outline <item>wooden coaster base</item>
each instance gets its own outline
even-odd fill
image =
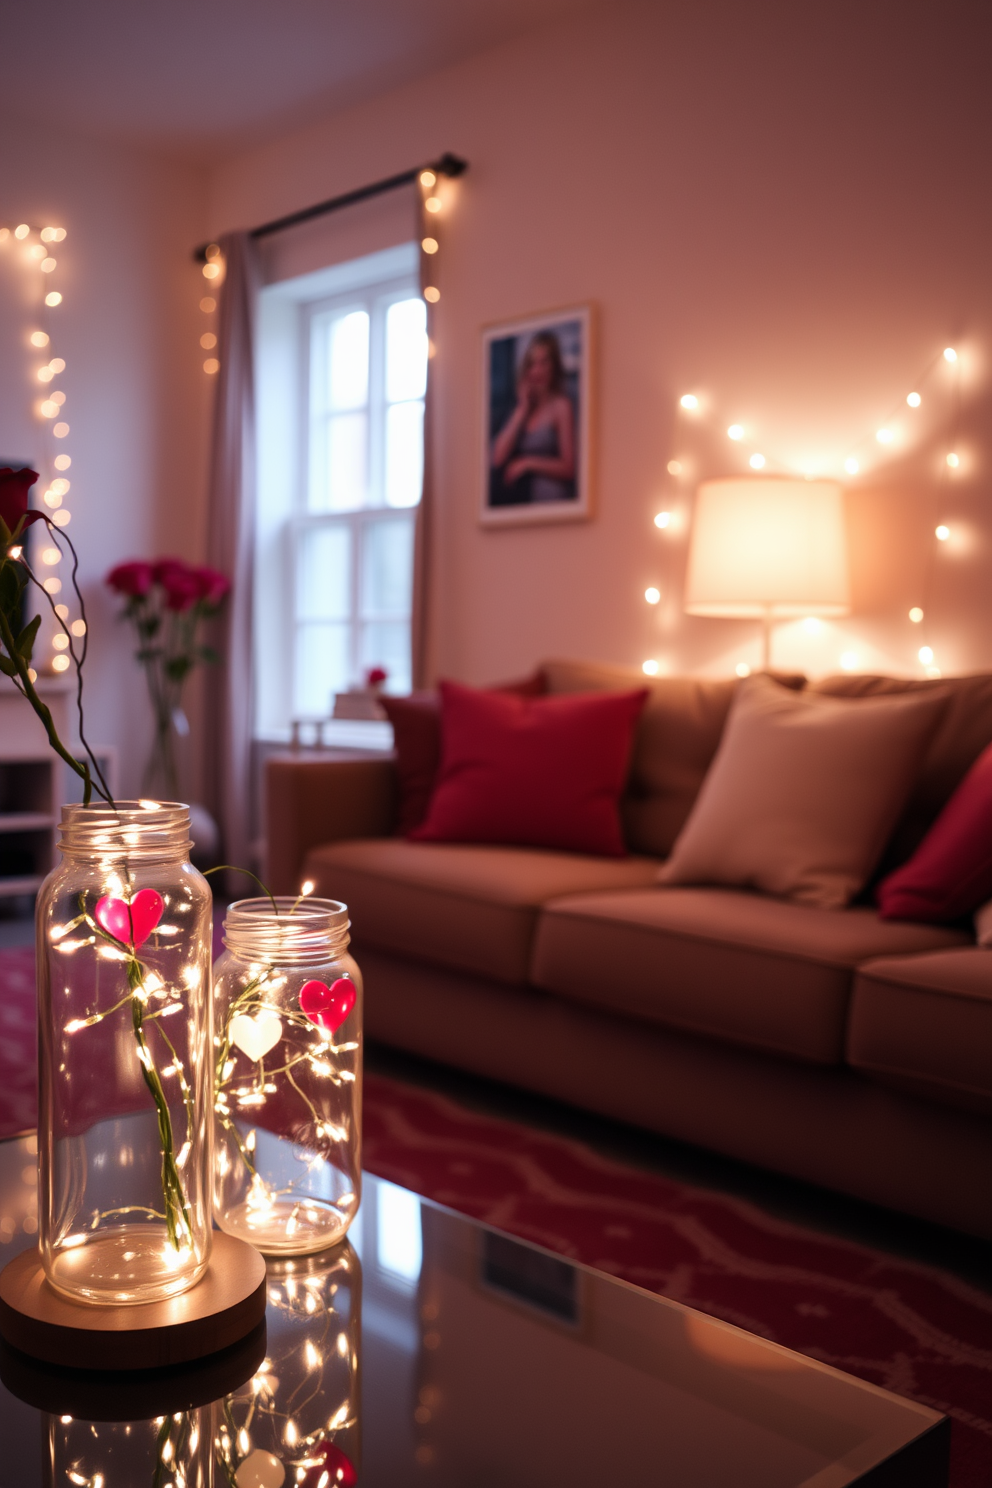
[[[244,1338],[265,1317],[265,1261],[250,1245],[222,1232],[214,1231],[210,1264],[204,1277],[189,1291],[164,1301],[127,1306],[94,1305],[67,1300],[48,1285],[37,1249],[18,1254],[0,1273],[0,1333],[14,1347],[44,1362],[93,1369],[152,1369],[181,1364],[213,1354]]]

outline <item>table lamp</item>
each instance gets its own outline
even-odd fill
[[[762,621],[762,666],[769,667],[771,626],[778,619],[801,616],[839,616],[850,612],[850,603],[842,487],[834,481],[767,477],[718,479],[702,483],[696,495],[684,603],[686,613],[713,617],[758,618]]]

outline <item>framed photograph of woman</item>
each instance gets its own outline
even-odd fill
[[[584,305],[491,327],[483,331],[483,369],[485,450],[481,521],[488,526],[583,519],[592,515],[590,426],[592,309]]]

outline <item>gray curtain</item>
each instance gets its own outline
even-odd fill
[[[219,297],[219,357],[211,446],[207,551],[209,564],[229,576],[233,588],[217,625],[216,642],[222,661],[207,677],[204,775],[208,806],[220,825],[224,862],[254,868],[251,858],[252,592],[255,496],[255,413],[253,347],[253,323],[260,278],[256,245],[247,233],[229,233],[219,240],[227,268]],[[233,889],[244,892],[245,880],[240,879]]]

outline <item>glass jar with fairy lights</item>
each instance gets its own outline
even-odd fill
[[[270,1255],[316,1252],[334,1243],[346,1233],[360,1201],[362,987],[359,969],[348,951],[348,912],[344,903],[301,897],[247,899],[229,906],[224,927],[225,952],[214,971],[214,1214],[221,1228]]]
[[[360,1476],[360,1400],[361,1264],[347,1240],[330,1251],[296,1258],[268,1258],[266,1283],[268,1296],[266,1356],[248,1383],[215,1405],[214,1448],[218,1481],[240,1488],[274,1488],[282,1484],[308,1488],[355,1488]]]
[[[209,1261],[211,1237],[209,1173],[211,1008],[210,997],[211,895],[207,883],[189,861],[189,811],[185,805],[147,801],[62,807],[60,862],[40,889],[36,914],[39,1017],[39,1242],[48,1283],[69,1298],[111,1305],[146,1303],[181,1293],[201,1279]]]

